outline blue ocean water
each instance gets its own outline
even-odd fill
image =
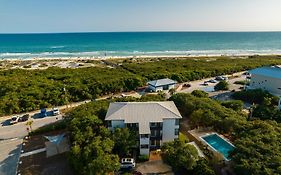
[[[150,56],[159,55],[209,55],[237,55],[260,54],[281,54],[281,32],[118,32],[114,33],[71,33],[49,34],[0,34],[0,59],[21,58],[37,58],[60,57],[93,57],[116,56],[139,56],[146,55]]]

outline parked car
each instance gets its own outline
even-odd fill
[[[251,76],[249,75],[252,75],[248,72],[244,72],[243,75]]]
[[[19,117],[19,120],[17,121],[22,122],[27,121],[29,118],[29,114],[24,114],[23,116]]]
[[[52,113],[54,116],[61,114],[60,113],[59,109],[57,108],[53,108]]]
[[[212,79],[207,82],[213,83],[217,83],[217,81],[213,79]]]
[[[20,116],[13,116],[10,120],[10,125],[12,125],[18,123],[19,117]]]
[[[223,80],[226,80],[224,81],[228,80],[228,77],[224,76],[222,76]]]
[[[40,117],[42,118],[47,117],[47,110],[44,108],[43,107],[40,111]]]
[[[132,158],[123,158],[121,159],[121,163],[120,167],[121,169],[125,169],[134,168],[135,166],[135,160]]]
[[[207,81],[206,81],[201,85],[206,86],[208,86],[209,85]]]
[[[191,87],[191,84],[184,84],[183,87],[187,87],[187,88]]]
[[[226,80],[224,81],[228,80],[228,77],[224,76],[219,76],[215,77],[215,80],[220,81]]]

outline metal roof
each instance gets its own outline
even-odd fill
[[[254,69],[249,71],[252,74],[260,75],[274,78],[281,79],[281,68],[277,66],[274,66],[270,67],[263,67]]]
[[[139,125],[139,134],[150,134],[150,122],[163,122],[163,119],[178,119],[182,118],[182,117],[175,105],[174,102],[170,101],[166,101],[164,102],[118,102],[110,103],[110,105],[106,115],[105,120],[124,120],[125,123],[138,123]]]
[[[173,80],[166,78],[165,79],[161,79],[150,81],[147,83],[155,87],[167,85],[172,84],[176,84],[177,82]]]

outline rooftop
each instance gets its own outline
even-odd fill
[[[162,86],[171,84],[175,84],[176,82],[176,81],[166,78],[165,79],[161,79],[150,81],[147,83],[149,84],[156,87],[158,86]]]
[[[274,78],[281,79],[281,70],[280,66],[273,66],[269,67],[270,66],[266,67],[263,67],[254,69],[249,71],[252,74],[260,75]]]
[[[150,127],[149,123],[152,122],[163,122],[163,119],[177,119],[182,118],[181,115],[178,110],[173,101],[166,101],[164,102],[118,102],[110,103],[110,105],[106,115],[105,120],[124,120],[125,123],[138,123],[139,125],[139,133],[142,134],[150,134]]]

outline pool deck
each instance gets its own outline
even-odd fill
[[[224,157],[224,155],[215,149],[205,141],[202,137],[204,137],[210,135],[216,134],[232,146],[235,147],[229,140],[222,135],[219,134],[210,128],[198,128],[200,129],[196,129],[188,131],[188,139],[189,137],[190,141],[194,141],[197,145],[204,145],[209,147],[210,149],[219,160],[224,160],[228,161],[228,159]]]

